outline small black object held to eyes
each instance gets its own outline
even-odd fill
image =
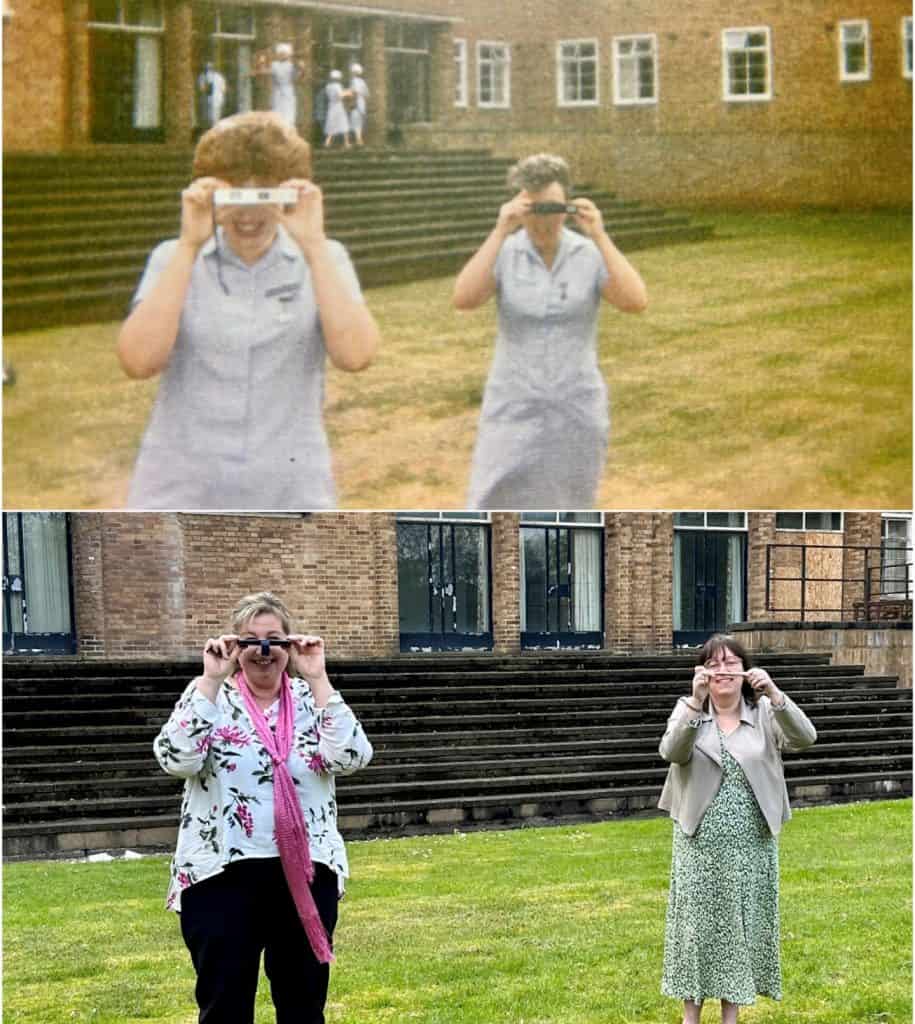
[[[579,212],[577,207],[572,203],[550,201],[545,202],[534,202],[531,207],[531,212],[535,214],[555,214],[559,213],[574,214]]]
[[[289,648],[291,641],[287,639],[271,638],[260,639],[256,638],[245,638],[237,641],[239,647],[246,647],[259,646],[261,655],[265,657],[269,656],[271,646],[277,646],[283,648]]]

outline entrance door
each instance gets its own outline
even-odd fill
[[[4,544],[3,589],[3,646],[6,653],[39,653],[72,654],[75,650],[71,602],[69,533],[66,513],[56,512],[12,513],[3,515]]]
[[[420,54],[388,51],[387,56],[388,79],[387,98],[388,107],[387,112],[389,125],[399,125],[429,121],[429,58],[427,54]]]
[[[602,616],[602,532],[598,530],[566,527],[524,527],[521,531],[521,645],[526,648],[558,647],[599,648],[603,645]]]
[[[96,30],[91,32],[92,140],[96,142],[154,142],[163,139],[161,86],[162,76],[161,41],[159,36],[120,31]]]
[[[713,633],[725,631],[728,623],[743,620],[745,616],[746,564],[746,535],[721,531],[675,530],[674,539],[673,611],[674,643],[680,645],[701,645]]]
[[[490,602],[489,528],[488,524],[470,524],[431,521],[427,522],[397,522],[400,650],[489,649],[492,645]]]

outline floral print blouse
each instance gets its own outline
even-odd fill
[[[166,903],[167,908],[179,912],[181,890],[222,871],[226,865],[245,857],[276,857],[280,855],[274,837],[273,773],[271,758],[259,740],[240,693],[229,680],[221,688],[214,704],[190,683],[154,742],[155,756],[166,773],[186,779],[177,842]],[[325,708],[317,708],[306,680],[291,678],[295,715],[295,735],[289,764],[309,834],[310,855],[314,862],[325,864],[337,873],[341,889],[349,871],[343,841],[337,827],[334,775],[348,774],[368,764],[374,751],[358,721],[339,693],[334,692]],[[279,700],[264,712],[271,727],[275,728],[279,707]]]

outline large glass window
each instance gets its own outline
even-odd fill
[[[477,42],[477,99],[479,107],[506,108],[510,107],[510,50],[508,44],[497,42]]]
[[[761,101],[771,99],[771,40],[769,27],[744,29],[728,29],[723,32],[723,58],[724,99],[730,101]]]
[[[656,35],[645,35],[616,37],[613,42],[614,62],[614,102],[618,105],[628,105],[656,103],[658,98],[657,79],[657,44]]]
[[[865,20],[852,20],[839,22],[839,76],[841,81],[867,81],[870,77],[870,37],[869,22]]]
[[[729,624],[744,620],[746,604],[746,552],[745,513],[675,513],[673,584],[673,618],[674,640],[676,644],[702,644],[712,633],[724,631]],[[730,529],[724,526],[708,527],[699,522],[697,517],[734,516]]]
[[[721,529],[746,529],[747,523],[747,512],[674,512],[674,526],[678,528]]]
[[[912,514],[883,514],[882,519],[881,558],[881,578],[880,593],[883,597],[912,600],[913,585]]]
[[[596,39],[584,40],[560,41],[557,46],[557,101],[560,106],[592,106],[598,104],[598,45]]]
[[[405,650],[435,650],[491,647],[489,529],[488,521],[478,513],[397,513],[398,591],[401,648]]]

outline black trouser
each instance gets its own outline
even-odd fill
[[[181,930],[197,974],[196,992],[200,1024],[253,1024],[261,951],[279,1024],[323,1024],[330,965],[320,964],[311,949],[287,885],[279,858],[241,860],[228,866],[222,873],[188,887],[182,894]],[[338,897],[337,876],[330,868],[317,863],[311,890],[321,918],[330,938],[336,925]]]

